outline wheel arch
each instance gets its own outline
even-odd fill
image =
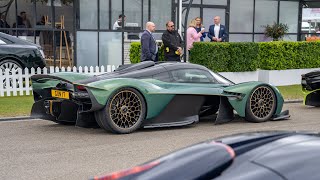
[[[239,90],[238,86],[234,91],[232,88],[231,88],[227,90],[228,92],[244,94],[243,98],[241,100],[233,98],[228,98],[228,99],[230,103],[233,107],[236,112],[237,110],[238,115],[242,117],[245,117],[246,115],[245,108],[246,110],[246,105],[250,95],[257,87],[262,86],[266,86],[270,88],[275,93],[276,103],[276,109],[274,113],[274,115],[276,115],[280,114],[282,109],[284,100],[280,92],[276,87],[266,83],[258,82],[254,84],[249,84],[249,86],[244,89]],[[243,83],[244,85],[247,83]],[[250,90],[247,89],[250,88]]]
[[[5,56],[0,59],[0,64],[2,61],[9,60],[15,61],[24,69],[26,67],[22,60],[18,57],[12,56]]]
[[[98,103],[103,106],[106,104],[110,96],[117,90],[121,88],[129,87],[137,90],[143,97],[145,101],[146,105],[147,115],[146,119],[152,118],[158,115],[166,106],[172,99],[176,94],[165,94],[155,93],[162,90],[162,87],[156,85],[150,82],[142,81],[138,79],[128,78],[116,78],[114,79],[108,79],[94,82],[87,85],[87,86],[93,94]],[[156,101],[158,103],[152,103]]]

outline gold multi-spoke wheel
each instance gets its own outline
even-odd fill
[[[131,88],[121,88],[111,95],[104,109],[96,113],[96,119],[100,127],[113,132],[116,133],[122,134],[126,133],[130,133],[134,131],[140,127],[145,117],[146,111],[146,107],[144,99],[140,92],[135,89]]]
[[[253,90],[247,103],[246,112],[246,118],[248,121],[255,122],[262,122],[266,121],[270,119],[274,113],[276,108],[276,99],[274,91],[269,87],[267,86],[259,86]]]
[[[128,90],[123,90],[125,91],[121,91],[114,96],[111,101],[109,108],[109,112],[111,119],[114,123],[116,125],[121,128],[130,128],[136,124],[139,120],[140,116],[142,112],[142,103],[139,97],[135,92]]]

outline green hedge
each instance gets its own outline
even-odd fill
[[[258,47],[257,43],[217,43],[203,42],[201,43],[195,43],[190,56],[189,61],[197,64],[201,64],[215,71],[220,72],[224,72],[228,71],[233,72],[249,71],[253,71],[258,68],[257,64],[258,60]]]
[[[259,44],[259,57],[260,69],[271,70],[296,69],[311,68],[315,68],[320,67],[320,42],[264,42]]]
[[[315,68],[320,67],[320,42],[293,42],[280,41],[276,42],[261,42],[257,43],[253,42],[238,42],[222,43],[200,42],[194,43],[189,60],[192,63],[200,64],[218,72],[233,72],[254,71],[258,69],[273,70],[298,69],[307,68]],[[140,43],[132,43],[130,51],[130,59],[132,63],[140,62]],[[163,48],[158,52],[161,52],[160,59],[163,60]]]

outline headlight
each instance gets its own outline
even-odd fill
[[[45,55],[43,50],[41,49],[40,48],[41,57],[42,55],[43,59],[45,59]]]
[[[45,55],[43,49],[39,47],[37,53],[38,54],[44,59],[45,59]]]

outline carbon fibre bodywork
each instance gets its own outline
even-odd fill
[[[199,121],[199,117],[204,110],[220,110],[216,119],[217,124],[230,121],[233,117],[233,109],[237,112],[239,116],[246,117],[246,106],[250,95],[254,89],[261,86],[265,86],[271,88],[275,95],[276,99],[276,105],[273,117],[278,118],[282,116],[283,99],[278,89],[268,84],[260,82],[251,82],[235,84],[216,73],[214,73],[202,66],[188,63],[164,63],[156,64],[153,62],[144,62],[142,63],[120,68],[113,72],[95,76],[70,72],[57,73],[50,75],[35,75],[31,77],[35,101],[32,111],[32,116],[36,116],[40,118],[52,120],[52,116],[55,116],[54,121],[72,121],[79,125],[84,123],[94,112],[101,111],[116,91],[122,88],[132,88],[138,91],[142,95],[146,105],[146,114],[142,126],[149,127],[177,126],[191,124]],[[172,73],[182,69],[192,70],[195,69],[210,73],[213,79],[211,83],[179,82],[175,82]],[[55,98],[51,96],[51,90],[61,90],[70,93],[70,99]],[[65,101],[72,102],[76,105],[71,109],[76,110],[76,114],[68,111],[63,112],[73,115],[61,115],[62,109],[69,109],[61,103]],[[55,103],[59,107],[56,114],[47,111],[53,105],[49,103]],[[161,74],[160,80],[154,76]],[[94,116],[89,122],[94,122]],[[167,79],[162,80],[163,74]],[[47,108],[43,107],[46,102]],[[83,90],[78,90],[80,86]],[[66,116],[68,119],[61,118]]]
[[[302,84],[302,89],[304,96],[304,103],[305,105],[319,107],[320,105],[320,71],[315,71],[305,74],[302,75],[301,86]]]

